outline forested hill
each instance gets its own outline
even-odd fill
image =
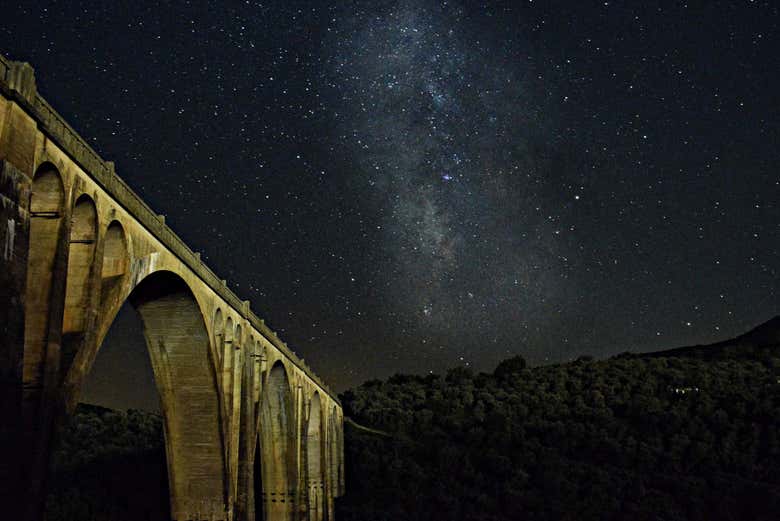
[[[667,357],[671,356],[686,357],[694,357],[706,359],[731,358],[739,358],[752,359],[770,356],[780,343],[780,315],[762,324],[750,331],[736,338],[708,345],[687,346],[669,350],[642,354],[641,356],[652,357]]]
[[[45,515],[47,521],[166,521],[170,519],[168,486],[162,420],[160,415],[138,410],[116,411],[93,405],[79,404],[67,427],[60,435],[52,464]]]
[[[502,362],[492,374],[474,374],[464,367],[451,370],[444,376],[395,376],[385,381],[370,381],[342,396],[345,413],[358,423],[390,434],[388,438],[346,425],[348,495],[338,502],[339,521],[424,520],[728,520],[779,519],[780,498],[780,322],[778,318],[733,341],[644,355],[624,354],[602,362],[585,358],[566,364],[528,368],[520,356]]]

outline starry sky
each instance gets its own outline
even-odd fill
[[[780,313],[780,201],[778,4],[758,1],[715,1],[696,8],[683,2],[589,2],[585,1],[435,2],[430,0],[285,2],[178,2],[155,6],[132,2],[26,2],[4,6],[0,35],[0,53],[35,65],[39,90],[118,172],[217,273],[337,391],[398,372],[440,373],[459,364],[489,372],[503,358],[521,353],[532,365],[713,341],[732,337]],[[130,344],[127,331],[114,340],[112,345]]]

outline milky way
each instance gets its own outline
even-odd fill
[[[494,344],[499,337],[520,339],[532,316],[532,302],[557,295],[558,282],[544,273],[556,268],[566,247],[554,238],[559,231],[551,219],[540,218],[542,194],[547,187],[531,150],[550,128],[544,117],[546,96],[535,91],[534,81],[527,79],[534,65],[502,49],[498,42],[482,39],[462,21],[464,10],[448,5],[418,2],[391,4],[373,12],[347,18],[331,45],[338,51],[331,57],[332,81],[340,95],[335,104],[342,106],[337,138],[345,142],[361,169],[352,173],[363,187],[370,210],[379,213],[383,255],[377,262],[389,311],[422,330],[418,341],[434,341],[438,349],[459,350],[462,339],[474,330],[497,332],[479,340]],[[506,320],[515,313],[518,320]]]
[[[501,358],[520,352],[534,364],[724,339],[780,313],[777,285],[780,257],[779,118],[778,6],[770,2],[711,2],[699,10],[685,4],[659,5],[575,2],[435,2],[430,0],[310,2],[290,1],[220,5],[203,2],[118,9],[106,2],[82,2],[78,8],[42,3],[4,7],[0,52],[35,64],[40,91],[109,160],[126,180],[202,258],[326,379],[340,389],[397,372],[441,372],[457,364],[490,371]]]

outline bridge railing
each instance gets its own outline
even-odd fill
[[[115,172],[113,163],[105,161],[65,120],[36,90],[32,96],[26,97],[13,88],[11,78],[16,68],[30,66],[19,62],[12,62],[0,54],[0,79],[4,92],[8,92],[28,113],[36,119],[42,131],[61,147],[93,179],[218,295],[241,314],[266,338],[338,403],[338,398],[310,368],[258,317],[248,308],[248,303],[241,300],[186,244],[173,230],[164,223],[164,219],[152,210]]]

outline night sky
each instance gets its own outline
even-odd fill
[[[140,3],[82,2],[4,4],[0,26],[0,53],[35,66],[40,91],[119,173],[213,269],[336,390],[399,372],[441,372],[459,364],[487,372],[508,355],[521,354],[534,364],[715,341],[736,335],[780,313],[780,131],[779,7],[775,2],[724,1],[693,9],[682,2],[435,2],[426,0],[334,3],[285,1],[256,3],[178,3],[144,8]]]

